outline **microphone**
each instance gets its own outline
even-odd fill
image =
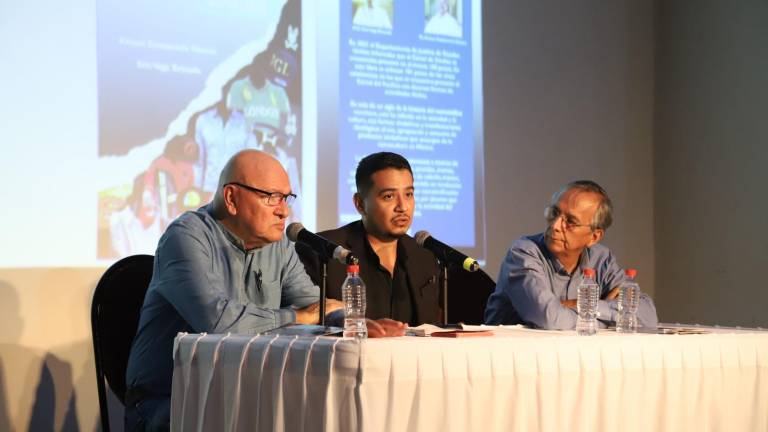
[[[337,260],[341,263],[346,265],[353,264],[357,264],[358,260],[350,251],[328,240],[323,237],[309,231],[299,222],[293,222],[286,228],[286,233],[289,240],[305,244],[309,246],[317,253],[325,258],[332,258]]]
[[[480,267],[478,262],[474,259],[437,240],[431,236],[429,232],[423,230],[416,233],[414,237],[418,245],[427,249],[433,253],[439,260],[447,264],[454,263],[460,266],[467,271],[472,272],[477,271]]]

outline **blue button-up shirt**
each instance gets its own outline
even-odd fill
[[[600,287],[601,298],[624,280],[624,273],[607,247],[597,244],[585,249],[581,255],[577,270],[570,275],[546,247],[544,233],[516,239],[509,250],[501,267],[495,291],[488,300],[485,312],[485,323],[490,324],[526,324],[540,328],[562,330],[575,328],[577,317],[576,311],[561,304],[561,300],[576,299],[584,268],[594,268],[596,272],[596,281]],[[649,296],[641,292],[638,313],[639,325],[646,327],[656,327],[658,323],[655,306]],[[600,300],[598,304],[598,319],[603,322],[601,326],[605,327],[605,322],[615,322],[618,310],[617,300]]]
[[[210,205],[182,215],[171,224],[161,238],[155,255],[153,275],[142,307],[138,331],[132,347],[127,370],[126,382],[129,387],[139,387],[145,392],[156,395],[170,395],[173,368],[172,355],[173,340],[178,332],[237,333],[255,334],[295,321],[295,313],[290,306],[304,307],[318,301],[319,291],[307,275],[292,243],[285,238],[257,249],[245,250],[242,241],[211,216]]]

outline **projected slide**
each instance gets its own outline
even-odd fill
[[[240,150],[250,148],[264,150],[276,156],[289,172],[293,191],[301,197],[299,165],[301,158],[300,114],[301,108],[301,82],[300,9],[297,1],[283,7],[282,3],[155,1],[122,2],[114,0],[98,0],[99,157],[121,160],[124,167],[130,166],[132,177],[121,179],[99,193],[99,217],[98,258],[110,258],[139,253],[153,253],[159,236],[169,223],[184,211],[197,208],[209,201],[217,187],[219,173],[230,156]],[[301,200],[293,206],[293,218],[301,219]],[[124,156],[135,150],[142,151],[143,161]]]
[[[475,196],[475,146],[473,128],[472,47],[470,37],[471,9],[461,1],[437,0],[420,3],[385,1],[360,2],[341,4],[339,23],[339,167],[338,171],[339,223],[345,223],[359,218],[351,199],[354,189],[354,170],[359,160],[366,155],[378,151],[390,151],[402,154],[409,160],[414,171],[416,194],[415,229],[426,229],[443,241],[459,246],[478,247],[475,210],[479,202]]]
[[[0,223],[13,228],[1,233],[0,267],[79,267],[108,265],[123,256],[155,252],[158,239],[170,223],[183,212],[208,204],[216,190],[220,171],[232,154],[243,149],[259,149],[272,154],[284,165],[298,199],[292,206],[291,221],[300,221],[311,230],[332,229],[359,217],[352,203],[355,170],[359,159],[373,152],[389,150],[406,156],[414,169],[416,205],[412,232],[424,230],[482,260],[485,256],[480,0],[193,0],[137,1],[97,0],[81,7],[72,25],[46,16],[39,24],[60,29],[40,36],[42,45],[68,47],[44,57],[35,52],[13,57],[27,72],[0,83],[9,100],[29,100],[26,89],[37,89],[48,96],[30,104],[25,114],[3,127],[13,160],[0,174],[1,183],[55,190],[44,200],[29,200],[19,192],[12,198],[28,206],[22,211],[0,212]],[[41,89],[42,73],[55,66],[59,84],[54,92]],[[29,24],[17,24],[35,15],[11,16],[12,25],[24,30]]]
[[[334,227],[359,218],[351,200],[355,190],[354,173],[358,160],[374,151],[394,151],[407,157],[414,171],[416,194],[416,206],[412,231],[426,230],[436,237],[482,260],[485,256],[485,214],[483,168],[481,2],[466,0],[426,0],[415,2],[397,0],[341,1],[336,9],[315,10],[317,33],[318,165],[332,174],[318,176],[318,226]]]

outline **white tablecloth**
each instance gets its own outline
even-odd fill
[[[487,337],[457,339],[409,337],[355,341],[329,337],[261,336],[180,334],[175,343],[172,403],[172,429],[179,431],[281,430],[372,431],[684,431],[768,431],[768,332],[723,330],[701,335],[620,335],[606,330],[593,337],[577,337],[574,333],[508,329]]]

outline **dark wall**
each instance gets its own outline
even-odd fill
[[[512,1],[485,1],[483,16],[486,188],[488,223],[488,273],[496,281],[499,265],[512,241],[520,236],[540,232],[544,227],[543,210],[552,195],[562,184],[575,179],[591,178],[603,185],[612,197],[615,205],[615,224],[607,232],[605,243],[613,249],[622,265],[639,268],[639,282],[651,295],[655,291],[653,171],[654,19],[654,3],[649,1],[581,1],[516,0]]]
[[[765,119],[768,108],[768,5],[766,1],[659,1],[656,57],[655,162],[657,303],[660,314],[665,320],[727,325],[768,326],[768,283],[762,273],[768,265],[768,206],[766,200],[768,181],[768,123]]]

